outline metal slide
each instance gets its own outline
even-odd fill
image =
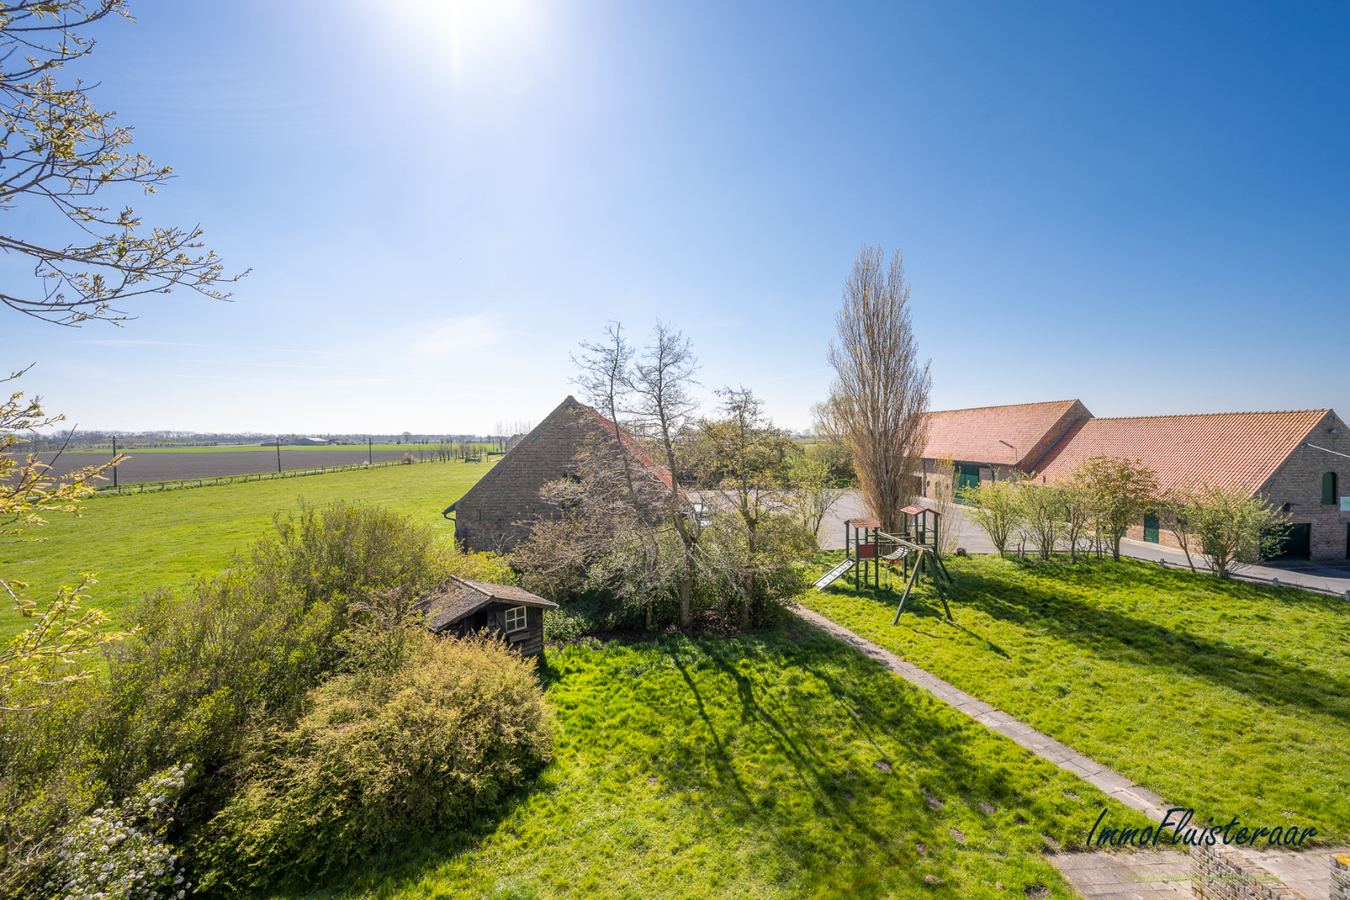
[[[815,590],[822,590],[854,567],[857,563],[857,559],[851,557],[846,559],[831,570],[814,583]]]

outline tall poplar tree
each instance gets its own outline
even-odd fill
[[[829,349],[828,360],[835,373],[829,399],[822,410],[821,424],[832,438],[848,448],[853,455],[860,491],[867,510],[879,520],[882,531],[895,532],[901,529],[901,510],[914,499],[921,476],[921,462],[927,435],[927,414],[931,384],[928,362],[920,362],[914,338],[909,307],[910,287],[905,281],[902,254],[897,249],[887,268],[881,247],[863,246],[843,290],[842,306],[836,317],[838,334]]]

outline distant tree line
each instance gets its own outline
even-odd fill
[[[232,446],[255,444],[273,446],[279,436],[283,446],[293,445],[301,438],[319,436],[336,445],[364,446],[368,443],[404,445],[478,444],[495,447],[500,442],[494,437],[465,434],[439,435],[413,435],[409,433],[376,434],[316,432],[290,433],[240,432],[205,433],[165,430],[157,431],[65,430],[43,432],[28,430],[14,435],[24,442],[27,452],[54,452],[62,449],[80,451],[110,450],[115,439],[118,451],[139,449]]]

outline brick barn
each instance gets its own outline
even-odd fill
[[[924,453],[923,494],[930,495],[936,461],[949,455],[955,462],[958,486],[972,485],[1009,475],[1012,471],[1031,472],[1050,448],[1079,420],[1092,419],[1092,415],[1078,399],[1048,402],[934,412],[928,414],[928,438]]]
[[[468,550],[507,552],[527,534],[532,523],[555,514],[555,508],[539,497],[544,484],[574,475],[573,458],[588,438],[596,435],[613,442],[616,426],[597,411],[569,396],[521,440],[460,499],[443,512],[447,518],[454,514],[456,539]],[[634,462],[633,476],[670,488],[671,473],[640,447],[631,435],[619,428],[620,444]]]
[[[1350,475],[1350,438],[1345,424],[1332,409],[1115,418],[1096,418],[1077,400],[930,413],[930,436],[924,453],[925,493],[930,494],[935,460],[949,455],[958,463],[957,479],[967,484],[1002,476],[1014,470],[1052,482],[1069,476],[1085,458],[1100,455],[1135,459],[1156,472],[1162,490],[1189,490],[1203,485],[1237,487],[1274,505],[1292,526],[1281,557],[1286,559],[1350,559],[1350,497],[1343,488]],[[1177,546],[1175,536],[1160,527],[1156,516],[1149,516],[1129,529],[1128,538]]]

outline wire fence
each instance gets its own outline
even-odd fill
[[[283,479],[436,462],[448,462],[459,457],[430,456],[426,458],[409,457],[376,463],[365,462],[276,472],[254,473],[116,485],[105,485],[96,489],[96,496],[152,493],[222,485]],[[469,461],[476,462],[482,461],[476,458]]]

